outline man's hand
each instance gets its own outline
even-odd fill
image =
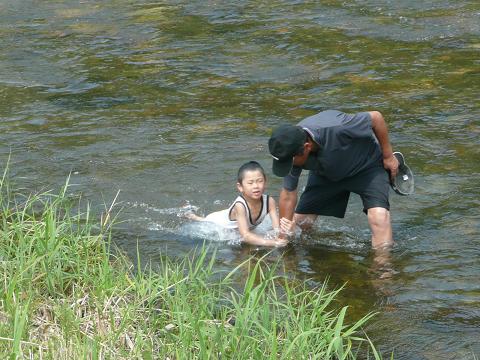
[[[295,226],[295,222],[294,220],[290,220],[284,217],[283,216],[280,220],[280,233],[286,235],[286,236],[290,236],[294,234]]]
[[[383,159],[383,163],[384,167],[390,174],[390,179],[393,183],[393,180],[398,173],[398,169],[399,165],[398,159],[392,154],[390,157],[386,158]]]

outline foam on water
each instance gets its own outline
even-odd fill
[[[128,204],[135,208],[135,207],[144,208],[146,212],[152,211],[160,214],[171,215],[176,215],[179,217],[183,217],[187,214],[193,212],[198,211],[198,207],[190,204],[189,201],[185,201],[184,205],[180,207],[164,208],[157,208],[148,204],[142,202],[142,203],[135,202],[133,203],[126,203]]]
[[[220,242],[226,242],[232,245],[239,245],[242,241],[241,237],[238,231],[233,229],[227,229],[212,222],[204,221],[188,221],[183,223],[176,229],[176,233],[185,237]],[[272,228],[271,218],[267,217],[259,226],[253,230],[254,233],[263,236],[267,239],[274,239],[277,235],[277,231]]]
[[[236,245],[241,243],[241,239],[238,231],[233,230],[224,228],[216,224],[211,222],[201,221],[189,221],[182,224],[176,229],[175,233],[190,238],[194,239],[198,239],[208,241],[221,242],[225,242]]]

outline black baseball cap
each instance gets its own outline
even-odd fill
[[[288,175],[293,165],[293,158],[296,154],[300,153],[307,138],[306,132],[301,127],[288,124],[277,127],[274,131],[273,131],[268,143],[270,153],[274,159],[273,161],[272,170],[275,175],[281,177]]]

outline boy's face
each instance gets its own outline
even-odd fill
[[[266,183],[265,179],[261,171],[257,170],[253,171],[245,171],[243,179],[241,183],[237,183],[237,187],[239,191],[246,197],[254,199],[260,199],[263,194],[265,189]]]

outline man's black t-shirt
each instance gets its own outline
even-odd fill
[[[318,152],[310,155],[304,167],[293,167],[289,175],[284,178],[284,188],[290,191],[296,190],[302,169],[313,171],[316,175],[324,177],[331,181],[338,181],[354,175],[363,170],[381,163],[382,154],[376,138],[373,132],[371,118],[368,112],[349,114],[334,110],[327,110],[306,118],[298,123],[312,138],[319,146]]]

